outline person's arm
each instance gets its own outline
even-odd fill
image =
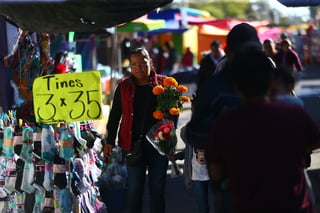
[[[221,181],[225,179],[227,175],[226,174],[226,170],[224,165],[215,163],[211,162],[213,163],[207,163],[208,167],[208,171],[210,176],[213,181]]]
[[[105,157],[109,157],[111,155],[112,149],[115,145],[115,142],[117,135],[118,128],[122,113],[121,100],[120,90],[120,86],[118,86],[115,91],[115,92],[111,109],[109,115],[109,117],[107,125],[107,136],[105,139],[105,143],[103,147],[103,152]]]
[[[187,123],[185,137],[186,135],[186,142],[193,147],[200,149],[204,149],[209,134],[209,130],[212,124],[213,119],[211,115],[212,115],[212,108],[211,103],[218,95],[216,87],[218,83],[219,77],[215,76],[211,76],[207,83],[203,84],[201,88],[197,90],[195,97],[192,102],[193,109],[191,118],[189,122]]]
[[[208,79],[214,72],[213,68],[214,67],[210,66],[211,60],[209,56],[207,54],[200,62],[200,66],[198,71],[196,85],[197,83],[197,89],[201,87],[204,83],[204,82],[208,80]]]
[[[303,69],[301,62],[298,55],[296,54],[298,53],[293,52],[292,51],[293,55],[294,59],[293,57],[295,68],[296,66],[297,71],[302,71]]]
[[[212,181],[220,181],[224,180],[227,176],[227,172],[224,159],[223,156],[223,141],[224,135],[219,133],[223,132],[223,129],[220,129],[220,124],[216,122],[215,122],[211,128],[207,143],[205,149],[205,156],[209,175]]]
[[[175,152],[172,156],[168,156],[168,160],[170,161],[183,160],[185,159],[185,150],[181,150],[183,151],[180,151],[176,153]]]

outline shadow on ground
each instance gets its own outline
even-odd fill
[[[184,178],[183,174],[182,174],[178,176],[172,176],[170,167],[169,165],[168,169],[166,189],[166,212],[169,213],[192,213],[196,212],[195,202],[191,191],[187,189]],[[143,213],[149,213],[149,204],[150,200],[147,183],[145,189],[144,203],[144,206]],[[182,166],[184,165],[179,163],[178,165],[180,169],[181,172],[182,170]]]
[[[312,185],[313,191],[315,198],[317,213],[320,213],[320,181],[320,169],[311,169],[313,170],[308,170],[308,174]]]

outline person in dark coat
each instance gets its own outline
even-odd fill
[[[163,74],[169,76],[172,72],[174,70],[174,66],[177,60],[176,50],[175,49],[172,42],[170,41],[166,41],[163,47],[165,58],[166,56],[166,61]]]
[[[216,66],[217,64],[224,55],[224,53],[219,42],[220,41],[214,40],[210,45],[210,53],[203,57],[203,58],[200,63],[200,67],[198,73],[197,84],[197,88],[198,88],[206,82],[213,74],[215,72]]]
[[[291,42],[287,39],[283,40],[282,40],[280,45],[281,49],[276,55],[275,57],[275,61],[276,65],[281,65],[286,67],[290,69],[290,70],[294,70],[299,71],[299,72],[303,70],[300,59],[298,55],[291,47]]]
[[[230,65],[236,53],[245,49],[258,49],[262,50],[262,45],[260,42],[256,29],[252,26],[246,23],[242,23],[233,27],[227,36],[226,45],[226,57],[221,59],[214,74],[208,77],[203,85],[197,89],[196,95],[194,99],[194,107],[191,119],[187,124],[186,131],[186,142],[197,149],[204,149],[207,143],[211,125],[225,110],[231,110],[237,108],[241,101],[239,96],[234,89],[231,79],[233,71]],[[229,188],[227,180],[219,182],[212,182],[214,197],[214,211],[220,213],[231,213],[233,206],[230,196]]]
[[[232,82],[244,103],[237,109],[227,111],[215,120],[211,128],[209,138],[205,152],[209,172],[213,181],[219,182],[228,178],[229,187],[234,213],[282,213],[286,212],[305,213],[314,213],[315,211],[305,177],[305,155],[320,147],[320,135],[319,128],[309,115],[303,110],[301,106],[287,105],[270,101],[269,97],[272,87],[273,76],[275,71],[268,57],[260,50],[251,49],[244,52],[238,52],[231,65],[231,70],[236,70],[232,75]]]
[[[182,58],[182,66],[185,67],[189,67],[193,66],[193,60],[194,56],[190,49],[190,47],[188,47],[187,46],[186,51]]]

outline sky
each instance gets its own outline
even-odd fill
[[[310,15],[308,7],[287,7],[282,4],[276,0],[268,0],[269,3],[271,8],[274,8],[281,12],[283,15],[288,16],[293,15],[291,16],[296,15],[300,16],[306,21],[308,20]]]

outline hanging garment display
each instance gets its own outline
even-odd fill
[[[4,149],[0,156],[0,205],[9,212],[77,212],[77,210],[89,212],[107,212],[106,204],[99,200],[100,193],[96,184],[101,174],[101,168],[102,164],[97,152],[91,147],[98,146],[102,146],[94,143],[101,143],[101,135],[95,132],[91,122],[75,123],[62,123],[51,125],[46,124],[41,127],[37,124],[33,126],[14,124],[19,122],[10,122],[4,121],[8,126],[3,126],[4,132],[1,139],[4,141]],[[91,126],[85,130],[80,130],[81,125]],[[89,143],[91,148],[83,145]],[[82,142],[74,143],[79,140]],[[86,139],[82,138],[82,134]]]

